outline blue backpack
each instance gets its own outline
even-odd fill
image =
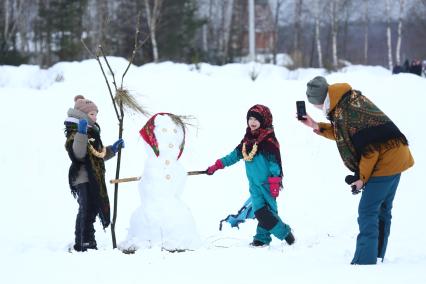
[[[227,222],[232,226],[230,227],[235,227],[239,228],[239,223],[244,223],[246,219],[254,219],[255,217],[254,212],[252,206],[251,198],[249,198],[244,204],[237,214],[233,214],[229,215],[224,219],[220,221],[219,231],[220,230],[222,230],[222,224],[223,222]]]

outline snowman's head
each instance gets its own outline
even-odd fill
[[[179,123],[178,116],[167,113],[158,113],[149,119],[149,120],[139,132],[145,141],[152,149],[157,157],[165,157],[171,159],[179,159],[183,151],[185,140],[185,128],[183,123]]]

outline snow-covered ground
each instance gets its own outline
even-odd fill
[[[98,117],[104,143],[109,144],[117,139],[118,126],[104,79],[95,60],[61,63],[42,71],[36,66],[0,66],[0,171],[1,175],[0,236],[0,283],[258,283],[262,282],[325,283],[426,283],[426,233],[425,218],[426,192],[422,183],[426,159],[424,124],[424,110],[426,103],[426,80],[411,74],[392,75],[383,67],[351,66],[331,75],[320,69],[301,69],[293,71],[269,65],[231,64],[221,67],[202,64],[198,67],[168,62],[129,68],[124,84],[151,113],[164,112],[196,116],[198,128],[189,128],[184,152],[180,161],[187,170],[204,170],[217,159],[227,154],[240,142],[245,130],[247,108],[257,103],[268,105],[274,116],[275,131],[281,146],[284,170],[284,190],[278,198],[280,217],[293,228],[297,241],[293,247],[283,245],[275,238],[270,248],[254,249],[247,246],[255,232],[256,221],[251,220],[241,225],[239,230],[224,226],[223,232],[218,230],[220,220],[239,209],[248,196],[247,180],[242,162],[210,176],[202,175],[188,177],[183,198],[194,216],[203,244],[199,250],[181,253],[169,253],[158,247],[138,251],[131,256],[112,249],[110,229],[103,233],[98,221],[95,227],[99,250],[86,253],[68,253],[67,248],[73,241],[77,203],[70,194],[67,181],[69,160],[64,148],[64,120],[75,95],[81,94],[95,101],[100,109]],[[357,206],[361,195],[353,196],[344,181],[348,172],[341,161],[334,142],[318,137],[295,119],[295,100],[305,100],[305,87],[308,80],[319,74],[326,76],[329,83],[347,82],[374,101],[398,126],[408,137],[416,165],[403,174],[394,204],[392,229],[385,262],[374,266],[351,266],[357,232]],[[141,175],[147,155],[138,131],[147,121],[146,117],[129,114],[125,117],[124,138],[127,144],[123,151],[121,177]],[[137,183],[120,184],[116,231],[118,242],[125,240],[131,214],[139,205]],[[119,82],[127,63],[123,58],[109,58]],[[115,159],[107,162],[107,180],[115,178]],[[307,103],[307,112],[317,120],[325,120],[320,112]],[[108,186],[112,205],[113,186]],[[255,73],[256,81],[249,79]]]

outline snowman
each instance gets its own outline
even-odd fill
[[[168,113],[159,113],[150,118],[140,132],[146,147],[147,158],[142,176],[138,186],[141,204],[134,212],[131,217],[127,240],[123,246],[132,250],[157,246],[169,251],[180,251],[196,249],[201,243],[192,214],[188,208],[180,198],[187,178],[187,173],[179,161],[184,148],[185,138],[185,125],[178,116]]]

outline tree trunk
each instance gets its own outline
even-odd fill
[[[283,0],[278,0],[276,1],[275,10],[273,32],[273,38],[272,36],[273,44],[273,48],[272,53],[273,51],[273,56],[272,61],[273,59],[273,64],[276,65],[277,63],[277,58],[278,40],[279,20],[280,10],[282,3],[283,5]]]
[[[337,20],[337,5],[336,0],[333,0],[330,7],[331,11],[331,26],[332,46],[332,54],[333,68],[336,69],[338,68],[337,46],[337,35],[338,31]]]
[[[159,58],[158,47],[157,43],[156,36],[157,21],[159,21],[161,4],[162,0],[154,0],[154,4],[152,10],[150,5],[149,0],[145,0],[145,6],[148,25],[149,29],[152,48],[153,56],[153,60],[154,62],[158,62]]]
[[[9,32],[9,28],[10,14],[10,4],[9,0],[4,0],[4,12],[5,16],[4,21],[4,25],[3,38],[6,43],[7,41],[7,40]]]
[[[96,44],[100,44],[103,45],[105,44],[106,36],[106,29],[108,22],[109,18],[108,5],[108,0],[97,0],[96,2],[97,14],[97,24],[98,28],[96,32]]]
[[[303,0],[296,0],[295,3],[295,13],[294,32],[294,36],[293,47],[294,51],[300,51],[300,44],[301,26],[302,8]]]
[[[231,35],[231,28],[232,18],[234,6],[234,0],[228,0],[228,2],[226,2],[225,11],[224,25],[223,44],[223,52],[225,60],[227,61],[229,57],[229,47]]]
[[[341,36],[343,39],[342,45],[341,46],[339,50],[340,50],[340,54],[342,58],[346,59],[347,57],[347,47],[348,37],[349,19],[350,15],[349,10],[345,4],[344,6],[344,14],[345,16],[343,26],[343,31],[341,32]],[[339,14],[341,14],[340,11]]]
[[[387,27],[386,31],[387,37],[388,57],[388,64],[389,70],[392,70],[393,68],[392,49],[391,36],[391,27],[390,4],[390,0],[386,0],[385,3],[385,8],[387,20]]]
[[[256,50],[255,43],[255,11],[254,0],[248,0],[249,2],[248,9],[249,9],[248,13],[249,13],[249,39],[249,53],[250,61],[255,61],[255,48]]]
[[[400,55],[402,36],[403,17],[404,10],[405,0],[400,0],[399,3],[400,3],[400,7],[398,23],[398,35],[396,48],[396,52],[395,56],[396,62],[397,65],[401,65],[401,60]]]
[[[294,25],[294,33],[293,46],[293,50],[292,57],[294,61],[296,67],[300,67],[303,66],[303,59],[301,43],[301,35],[302,31],[301,27],[302,17],[302,10],[303,0],[296,0],[295,2]]]
[[[364,0],[364,42],[364,64],[367,65],[368,63],[368,48],[369,30],[369,8],[368,4],[369,0]]]
[[[318,57],[318,66],[319,68],[323,68],[322,50],[321,48],[320,29],[320,24],[319,15],[316,16],[315,25],[315,32],[316,46]]]
[[[225,1],[220,1],[220,27],[218,33],[218,49],[220,54],[221,62],[226,63],[229,58],[229,46],[231,30],[231,26],[232,20],[234,1],[232,0],[227,0]]]
[[[215,50],[218,44],[218,41],[216,35],[215,37],[214,19],[214,15],[213,11],[214,9],[213,0],[209,0],[208,11],[207,31],[206,34],[206,51],[208,56],[208,60],[211,60],[212,55],[211,53],[211,49]]]

